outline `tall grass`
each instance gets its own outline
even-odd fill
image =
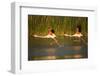
[[[29,35],[36,34],[42,35],[46,35],[48,30],[48,26],[50,26],[54,29],[56,34],[59,35],[61,35],[65,33],[70,34],[74,34],[76,29],[76,28],[77,25],[81,25],[82,29],[82,33],[86,35],[87,35],[88,29],[88,18],[86,17],[78,17],[64,16],[51,16],[37,15],[28,15],[28,31]]]

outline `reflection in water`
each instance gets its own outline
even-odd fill
[[[84,57],[80,54],[75,54],[77,55],[64,55],[64,56],[60,58],[61,57],[54,55],[56,56],[43,56],[33,57],[34,60],[49,60],[62,59],[67,59],[74,58],[78,59],[76,58],[80,58]]]
[[[77,54],[72,57],[77,58],[81,58],[82,56],[83,55]]]
[[[72,48],[76,51],[79,51],[81,48],[81,46],[75,46]]]
[[[71,58],[82,58],[82,55],[81,54],[78,54],[74,55],[65,55],[64,57],[68,59]]]
[[[48,48],[47,50],[46,48],[47,55],[50,56],[54,56],[55,54],[55,49],[53,48]]]
[[[33,60],[55,60],[56,58],[56,56],[40,56],[36,57],[32,57]]]
[[[63,59],[74,59],[87,58],[87,45],[85,45],[82,43],[78,41],[79,42],[75,42],[69,39],[67,40],[68,39],[64,40],[65,39],[58,40],[62,42],[63,42],[62,47],[57,47],[59,46],[55,45],[50,46],[50,41],[46,39],[42,40],[44,39],[40,40],[42,39],[33,39],[32,38],[33,42],[31,40],[30,45],[28,51],[28,56],[29,60],[48,60]]]
[[[47,56],[43,59],[49,60],[53,60],[56,59],[56,56]]]
[[[73,57],[70,55],[66,55],[63,57],[68,59]]]

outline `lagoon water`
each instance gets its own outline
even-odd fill
[[[65,37],[60,36],[56,38],[60,44],[61,45],[60,47],[51,39],[46,39],[38,38],[30,37],[28,41],[28,59],[29,61],[36,60],[49,60],[64,59],[79,59],[88,58],[88,49],[87,40],[85,40],[77,38]],[[52,46],[51,44],[52,42]]]

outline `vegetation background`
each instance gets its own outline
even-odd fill
[[[88,18],[86,17],[78,17],[64,16],[52,16],[38,15],[28,15],[28,28],[29,36],[33,34],[44,35],[46,35],[48,30],[48,26],[51,26],[55,31],[56,35],[63,35],[65,33],[70,34],[74,34],[76,30],[76,26],[80,25],[82,30],[82,34],[87,35],[88,29]]]

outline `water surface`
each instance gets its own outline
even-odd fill
[[[28,41],[28,60],[48,60],[63,59],[74,59],[87,58],[88,56],[88,49],[87,40],[77,38],[73,38],[60,36],[58,37],[57,38],[57,39],[61,46],[59,46],[55,43],[54,42],[52,39],[45,39],[30,37]],[[52,42],[52,46],[51,44]]]

